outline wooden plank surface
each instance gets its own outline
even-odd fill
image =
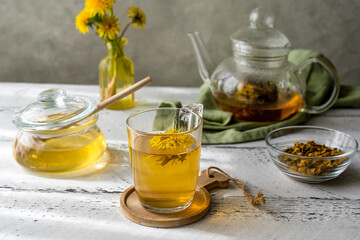
[[[11,121],[13,113],[17,111],[23,106],[35,100],[37,94],[43,90],[56,87],[63,87],[71,94],[80,94],[99,99],[97,86],[18,84],[0,83],[0,239],[172,239],[332,239],[357,239],[360,232],[360,163],[358,154],[347,170],[337,179],[321,184],[306,184],[295,181],[283,175],[269,159],[264,141],[257,141],[240,144],[203,146],[201,157],[201,170],[211,166],[218,166],[231,175],[245,180],[251,192],[256,193],[260,188],[268,200],[265,208],[259,209],[249,206],[241,191],[230,183],[230,188],[212,192],[212,205],[209,215],[199,222],[188,226],[174,229],[155,229],[137,225],[124,218],[119,209],[119,198],[121,193],[132,184],[129,161],[125,122],[126,117],[133,112],[155,106],[162,100],[179,100],[186,104],[196,100],[198,88],[182,88],[150,87],[140,90],[136,95],[137,103],[136,108],[125,111],[109,111],[101,112],[98,124],[104,133],[108,144],[108,153],[112,160],[108,167],[95,174],[72,178],[45,178],[34,175],[24,170],[13,160],[11,147],[17,132]],[[352,109],[335,109],[311,119],[307,124],[331,127],[350,134],[360,140],[360,110]]]

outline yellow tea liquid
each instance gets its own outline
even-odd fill
[[[138,136],[134,142],[134,146],[130,146],[131,166],[136,191],[143,205],[154,208],[177,208],[192,202],[195,191],[199,172],[200,156],[201,147],[192,136],[193,144],[186,149],[168,150],[159,150],[155,147],[150,146],[149,141],[153,136]]]
[[[299,109],[303,107],[303,99],[301,94],[295,93],[291,96],[286,98],[279,96],[279,99],[275,103],[269,104],[260,105],[252,104],[248,104],[245,102],[238,99],[228,97],[226,94],[216,91],[214,93],[214,97],[219,107],[226,111],[233,113],[233,117],[238,120],[252,121],[261,122],[273,122],[280,121],[287,118],[298,111]]]
[[[97,161],[103,154],[105,152],[106,146],[105,140],[103,135],[98,127],[93,127],[85,132],[71,135],[46,139],[42,139],[37,137],[26,135],[15,141],[14,148],[14,156],[18,163],[29,169],[44,172],[64,172],[78,170],[86,167]]]

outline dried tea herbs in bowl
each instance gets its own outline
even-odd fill
[[[340,155],[344,153],[343,151],[336,148],[327,147],[327,146],[315,143],[316,142],[312,140],[305,143],[295,142],[294,146],[283,149],[284,152],[296,155],[301,156],[315,157],[314,159],[309,159],[302,157],[282,156],[278,160],[287,165],[290,170],[295,171],[301,174],[311,176],[324,175],[329,173],[333,169],[341,165],[344,161],[348,160],[348,157],[341,158],[337,159],[333,159],[323,160],[316,157],[323,157],[335,156]]]
[[[277,167],[285,174],[297,180],[310,183],[320,183],[337,177],[348,167],[358,147],[357,141],[351,136],[336,130],[321,127],[309,126],[293,126],[291,127],[280,128],[271,132],[266,136],[265,141],[271,158]]]

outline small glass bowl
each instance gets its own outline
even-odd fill
[[[291,126],[289,127],[280,128],[271,132],[266,136],[265,141],[270,157],[278,168],[286,175],[291,177],[299,181],[310,183],[320,183],[337,177],[348,167],[352,159],[358,148],[358,143],[354,137],[339,131],[327,128],[311,126]],[[312,140],[316,141],[315,143],[324,145],[328,147],[335,148],[342,150],[344,153],[336,156],[322,157],[311,157],[292,154],[282,151],[285,148],[294,146],[295,142],[300,142],[305,143]]]

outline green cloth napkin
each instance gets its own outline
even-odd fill
[[[297,113],[285,120],[275,123],[265,123],[245,122],[233,121],[231,113],[223,111],[218,107],[213,97],[210,88],[204,84],[200,88],[200,96],[198,101],[204,105],[204,117],[203,135],[202,144],[217,144],[238,143],[262,139],[271,131],[281,127],[300,124],[309,119],[310,115],[305,113]],[[323,101],[328,99],[328,94],[332,92],[331,83],[327,73],[319,64],[313,64],[303,71],[307,82],[306,103],[310,105],[321,105]],[[360,108],[360,86],[341,86],[339,97],[334,107],[343,107]],[[309,57],[325,57],[316,51],[301,49],[297,49],[290,52],[288,59],[297,66]],[[181,107],[180,102],[164,102],[159,106],[164,107]]]

